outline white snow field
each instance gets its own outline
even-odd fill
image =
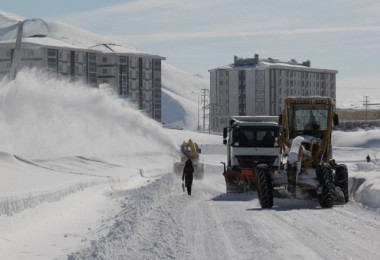
[[[229,259],[380,259],[380,168],[377,159],[380,149],[380,130],[349,132],[333,132],[334,155],[337,161],[348,164],[350,179],[350,200],[348,204],[323,210],[316,201],[276,198],[272,209],[261,209],[256,194],[226,194],[221,162],[226,160],[221,136],[163,128],[105,89],[96,89],[72,83],[50,79],[36,71],[21,71],[14,82],[1,81],[0,87],[0,259]],[[206,166],[204,179],[194,181],[193,195],[189,196],[182,191],[180,178],[172,172],[173,162],[179,155],[179,145],[190,138],[198,143],[202,150],[202,159]],[[369,164],[364,160],[368,153],[374,159]]]

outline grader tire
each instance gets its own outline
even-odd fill
[[[322,192],[320,195],[319,202],[322,208],[332,208],[334,204],[335,189],[333,177],[333,171],[331,167],[328,163],[325,163],[321,166],[320,171],[320,184],[322,187]]]
[[[256,171],[257,169],[256,177],[257,191],[259,199],[260,204],[262,208],[272,208],[273,204],[273,189],[269,170],[267,165],[265,164],[261,164],[257,166]]]
[[[344,196],[344,200],[346,204],[347,203],[349,199],[348,182],[348,173],[347,166],[343,164],[341,164],[336,167],[335,180],[335,186],[339,187],[342,191]]]

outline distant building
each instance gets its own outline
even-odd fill
[[[210,84],[209,125],[211,131],[221,131],[228,123],[229,116],[240,115],[279,115],[284,105],[284,99],[288,96],[328,96],[336,98],[336,70],[318,69],[310,67],[310,60],[299,64],[294,60],[287,62],[283,62],[273,58],[263,59],[259,59],[259,55],[255,54],[254,58],[241,59],[235,56],[233,64],[216,68],[209,70],[210,74]]]
[[[136,105],[136,107],[155,120],[161,123],[161,61],[166,58],[160,56],[141,52],[135,50],[124,46],[112,44],[102,44],[87,48],[50,38],[45,35],[39,34],[27,37],[23,37],[20,50],[21,57],[19,67],[34,67],[44,70],[58,78],[65,77],[69,78],[74,81],[80,81],[92,86],[97,87],[101,84],[106,83],[113,87],[115,92],[124,98],[129,100]],[[10,71],[15,50],[15,39],[12,41],[0,41],[0,78],[8,75]]]

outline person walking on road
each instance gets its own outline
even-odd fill
[[[192,196],[191,195],[191,188],[193,180],[193,174],[194,170],[192,162],[190,158],[185,162],[185,164],[183,172],[182,181],[186,182],[185,183],[185,187],[187,188],[188,195]]]

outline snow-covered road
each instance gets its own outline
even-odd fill
[[[378,259],[380,243],[379,237],[380,225],[380,217],[378,213],[363,208],[353,202],[330,209],[322,209],[317,202],[301,200],[277,198],[272,209],[262,209],[255,194],[224,194],[224,181],[220,173],[216,172],[217,166],[213,166],[205,179],[194,183],[192,196],[183,193],[180,187],[180,179],[173,174],[167,174],[142,188],[134,190],[115,192],[113,196],[117,196],[120,201],[120,211],[115,218],[115,223],[107,235],[93,242],[91,246],[72,255],[72,259],[250,259]]]
[[[3,171],[3,195],[0,204],[3,213],[0,217],[0,259],[67,259],[71,260],[86,259],[380,259],[380,226],[378,181],[379,177],[379,167],[377,163],[366,163],[357,150],[341,147],[335,149],[338,161],[347,161],[350,177],[350,202],[343,206],[336,206],[331,209],[322,209],[317,202],[297,199],[275,198],[273,209],[262,209],[255,194],[226,194],[221,161],[225,161],[225,148],[218,137],[193,133],[201,145],[205,171],[204,179],[194,181],[192,197],[182,191],[180,177],[171,172],[172,158],[164,154],[149,154],[129,156],[118,164],[81,157],[67,157],[54,160],[21,160],[9,154],[3,154],[0,161]],[[177,144],[183,139],[183,133],[170,131]],[[17,208],[7,208],[12,199]],[[376,150],[372,148],[360,152],[365,154]],[[56,198],[46,202],[40,198]]]

